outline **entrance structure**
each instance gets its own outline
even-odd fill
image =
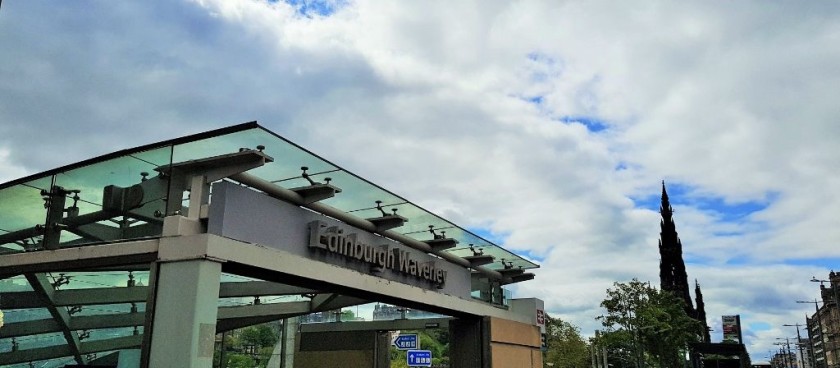
[[[252,122],[114,153],[0,185],[0,308],[6,316],[0,331],[0,366],[212,367],[216,334],[251,325],[373,302],[383,302],[445,315],[451,332],[450,361],[451,367],[541,367],[540,338],[543,306],[539,299],[509,299],[504,286],[532,279],[537,265],[317,156]],[[320,367],[357,366],[339,352],[333,361],[318,361]],[[306,366],[307,352],[293,362],[280,361],[280,367]]]

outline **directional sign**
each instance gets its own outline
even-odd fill
[[[399,350],[406,350],[417,349],[419,348],[418,339],[418,334],[400,334],[393,340],[392,344]]]
[[[431,367],[432,361],[432,355],[431,351],[427,350],[407,350],[406,354],[408,366],[413,367]]]

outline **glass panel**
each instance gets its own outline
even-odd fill
[[[260,127],[202,139],[196,139],[175,145],[122,156],[60,173],[56,175],[56,183],[64,188],[80,190],[78,202],[68,198],[65,208],[72,207],[75,201],[80,215],[95,213],[102,210],[103,188],[107,185],[126,187],[141,182],[141,172],[146,172],[154,179],[157,175],[154,169],[164,165],[238,152],[242,148],[255,149],[260,145],[265,146],[264,152],[274,158],[274,162],[249,171],[249,173],[288,189],[310,184],[301,177],[301,166],[308,166],[307,172],[315,182],[324,182],[326,177],[332,178],[332,184],[343,190],[338,195],[322,202],[338,209],[363,218],[380,217],[381,213],[375,209],[375,201],[381,200],[386,211],[398,209],[398,214],[409,219],[404,227],[393,230],[422,241],[432,239],[429,226],[434,226],[435,233],[459,240],[459,247],[448,251],[459,256],[471,255],[469,243],[497,259],[486,267],[493,269],[503,269],[502,261],[512,262],[513,267],[536,268],[536,264],[514,254],[417,206],[394,194],[346,171],[292,143]],[[146,203],[141,209],[132,211],[132,220],[124,223],[122,216],[106,220],[98,219],[86,229],[78,228],[63,232],[60,242],[70,245],[105,240],[121,239],[159,234],[158,219],[154,216],[155,212],[165,213],[165,205],[160,195]],[[46,176],[30,183],[0,190],[0,241],[8,232],[31,227],[44,222],[45,213],[39,189],[49,189],[51,177]],[[22,247],[7,240],[0,251],[20,251]]]
[[[11,292],[32,291],[33,289],[24,276],[21,275],[12,277],[6,279],[0,280],[0,292]]]
[[[103,208],[103,195],[105,186],[114,185],[121,188],[127,188],[140,183],[144,178],[153,178],[158,175],[154,168],[169,164],[169,146],[153,150],[124,156],[60,173],[56,177],[56,185],[65,189],[78,192],[67,196],[65,207],[70,217],[102,212]],[[121,224],[127,227],[136,220],[128,220],[121,216],[111,215],[104,218],[115,218],[115,221],[99,221],[95,220],[62,232],[61,244],[74,245],[111,240],[133,238],[142,236],[159,235],[159,231],[147,234],[121,230]],[[142,212],[148,215],[156,210],[165,212],[165,204],[160,195],[154,196],[149,193],[150,198],[143,198]]]
[[[122,303],[118,304],[90,305],[83,305],[80,310],[72,315],[74,316],[106,315],[132,313],[132,303]],[[134,303],[137,312],[145,312],[145,302]]]
[[[4,234],[20,230],[29,229],[45,223],[46,215],[45,203],[40,194],[41,190],[48,190],[53,177],[49,176],[0,190],[0,240]],[[37,243],[41,237],[32,234],[28,237],[24,236],[0,241],[3,249],[18,251],[24,250],[19,242],[25,241],[31,244]]]
[[[417,309],[406,308],[394,305],[377,303],[374,308],[373,313],[373,320],[386,320],[409,319],[443,318],[449,317],[448,316],[425,311]]]
[[[41,334],[18,337],[14,338],[19,350],[23,350],[50,346],[65,345],[66,341],[62,333],[49,333],[45,334]],[[12,338],[0,339],[0,348],[3,351],[10,351],[12,344]]]
[[[142,326],[138,326],[136,329],[133,327],[107,328],[100,329],[82,330],[74,331],[81,337],[85,337],[81,340],[85,342],[90,341],[103,340],[110,339],[138,334],[142,334]]]
[[[11,323],[22,322],[34,320],[48,319],[53,318],[47,308],[30,308],[26,309],[12,309],[4,310],[4,324]]]
[[[50,282],[54,282],[61,277],[67,278],[69,282],[60,286],[61,290],[111,287],[126,287],[132,277],[136,286],[141,286],[148,285],[149,271],[118,271],[96,272],[83,272],[49,273]]]
[[[280,138],[261,129],[253,129],[197,141],[176,145],[172,162],[176,163],[238,152],[240,148],[256,149],[259,144],[266,147],[264,152],[282,164],[274,165],[267,165],[254,169],[249,172],[266,180],[273,181],[281,180],[293,177],[299,177],[301,173],[301,166],[307,166],[309,174],[333,170],[337,168],[324,160],[312,155]]]
[[[239,306],[259,304],[275,304],[288,302],[307,301],[311,299],[298,295],[264,295],[259,297],[259,302],[256,302],[255,297],[244,297],[222,298],[218,299],[218,306],[222,307]]]

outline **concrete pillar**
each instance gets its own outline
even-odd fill
[[[212,368],[217,314],[217,305],[221,272],[221,263],[203,260],[195,260],[163,263],[159,266],[156,293],[153,326],[151,340],[150,367]]]
[[[450,366],[454,368],[490,368],[490,357],[489,320],[478,318],[452,319],[449,324],[450,336]]]
[[[299,317],[283,318],[282,329],[279,340],[276,345],[272,356],[267,365],[270,368],[294,368],[294,357],[296,344],[295,344],[299,326]]]

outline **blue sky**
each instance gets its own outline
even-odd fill
[[[33,1],[6,1],[0,13],[0,81],[0,182],[116,150],[252,120],[366,178],[504,246],[542,262],[536,279],[517,286],[517,294],[543,298],[550,313],[575,323],[589,335],[598,327],[599,303],[612,282],[637,278],[657,282],[660,181],[666,180],[691,277],[702,283],[711,325],[720,322],[720,315],[743,314],[750,350],[767,351],[776,338],[792,333],[781,324],[801,321],[808,308],[788,301],[817,297],[819,286],[808,281],[812,276],[824,278],[840,261],[840,229],[837,225],[840,149],[840,107],[833,97],[840,82],[840,54],[836,34],[840,5],[744,2],[721,7],[706,2],[631,4],[609,2],[503,1],[426,2],[185,0],[87,5]]]
[[[285,0],[284,2],[294,8],[298,14],[309,17],[316,16],[329,16],[336,12],[337,10],[346,5],[346,1],[340,0],[329,1],[293,0]],[[269,3],[277,2],[277,0],[270,0]]]

